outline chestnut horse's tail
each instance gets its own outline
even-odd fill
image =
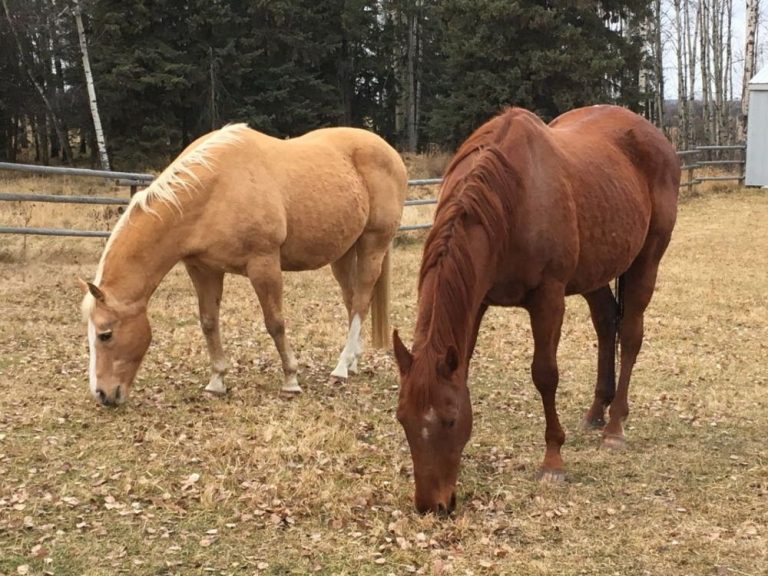
[[[373,292],[370,309],[372,334],[372,343],[374,348],[381,349],[387,347],[389,343],[390,288],[391,266],[391,259],[390,254],[392,249],[390,245],[386,252],[382,264],[380,275],[375,285]]]

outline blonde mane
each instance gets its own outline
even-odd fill
[[[151,205],[156,202],[164,203],[172,206],[181,212],[182,208],[179,198],[179,192],[184,191],[190,193],[198,189],[201,184],[200,178],[193,172],[192,168],[201,167],[213,171],[213,150],[219,146],[242,142],[241,133],[249,128],[245,123],[227,125],[212,134],[194,149],[176,159],[145,189],[135,194],[128,209],[138,206],[146,212],[152,212]]]
[[[189,195],[200,190],[202,183],[199,176],[192,169],[201,167],[213,172],[214,168],[214,150],[219,147],[242,142],[242,133],[249,128],[243,123],[227,125],[211,134],[193,149],[178,157],[145,189],[135,194],[125,212],[119,219],[108,240],[101,257],[94,282],[96,286],[100,284],[105,261],[114,240],[121,231],[135,209],[140,209],[147,213],[156,214],[152,206],[159,202],[172,206],[181,214],[183,207],[178,193],[182,191]],[[95,305],[95,301],[91,294],[85,294],[81,308],[83,316],[87,320]]]

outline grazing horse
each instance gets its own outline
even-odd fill
[[[212,374],[206,390],[215,393],[227,392],[222,380],[228,368],[219,333],[219,310],[225,272],[248,276],[257,295],[267,328],[279,353],[284,373],[283,391],[298,393],[297,362],[287,339],[282,309],[282,271],[312,270],[330,263],[348,311],[349,328],[347,342],[332,376],[343,379],[356,370],[361,348],[361,326],[371,303],[375,339],[387,340],[389,245],[399,226],[407,187],[407,173],[399,154],[381,138],[367,131],[349,128],[321,129],[291,140],[275,139],[237,123],[211,133],[192,143],[147,189],[136,194],[105,246],[94,282],[80,282],[86,292],[82,308],[88,325],[90,390],[105,405],[123,403],[152,337],[146,311],[149,298],[176,262],[183,261],[198,296],[200,320],[212,364]]]
[[[425,245],[419,280],[419,302],[412,353],[393,333],[394,350],[401,378],[397,416],[406,433],[413,460],[416,490],[414,503],[419,511],[451,512],[455,506],[455,488],[462,451],[471,434],[472,420],[467,371],[483,316],[489,305],[522,307],[529,313],[534,343],[532,378],[541,396],[546,420],[546,451],[539,475],[542,480],[562,480],[565,472],[560,450],[565,438],[556,409],[558,370],[556,356],[567,295],[580,294],[587,300],[599,342],[597,380],[593,404],[585,416],[586,425],[603,428],[604,445],[617,448],[625,443],[622,423],[627,416],[630,375],[643,340],[643,315],[654,290],[659,262],[669,242],[675,222],[680,170],[675,150],[658,130],[636,114],[615,106],[596,106],[568,112],[547,125],[527,110],[509,109],[480,127],[461,146],[446,171],[433,226]],[[616,333],[620,315],[621,369],[617,388],[614,370]],[[615,278],[621,278],[621,312],[608,284]],[[608,423],[604,423],[604,409],[610,406]]]

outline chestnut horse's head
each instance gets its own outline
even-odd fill
[[[415,483],[415,506],[419,512],[452,513],[456,504],[455,490],[462,451],[470,436],[472,427],[472,413],[468,388],[466,384],[466,367],[462,363],[455,347],[449,346],[443,354],[436,356],[426,353],[410,354],[395,330],[393,337],[394,351],[399,368],[401,380],[397,418],[403,427],[409,444],[413,462]]]
[[[128,396],[133,381],[151,340],[151,332],[145,306],[125,306],[112,299],[109,294],[94,284],[80,281],[86,294],[83,303],[83,312],[88,324],[89,362],[89,380],[91,393],[104,406],[114,406],[123,403]]]

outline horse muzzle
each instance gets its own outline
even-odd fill
[[[420,514],[433,513],[441,517],[448,517],[454,513],[456,506],[456,497],[455,490],[451,490],[447,495],[441,497],[439,496],[433,499],[421,498],[418,494],[415,498],[415,507]]]
[[[122,385],[117,385],[111,392],[101,387],[97,387],[94,392],[94,396],[101,405],[108,407],[115,407],[121,404],[125,401],[127,395],[123,391]]]

